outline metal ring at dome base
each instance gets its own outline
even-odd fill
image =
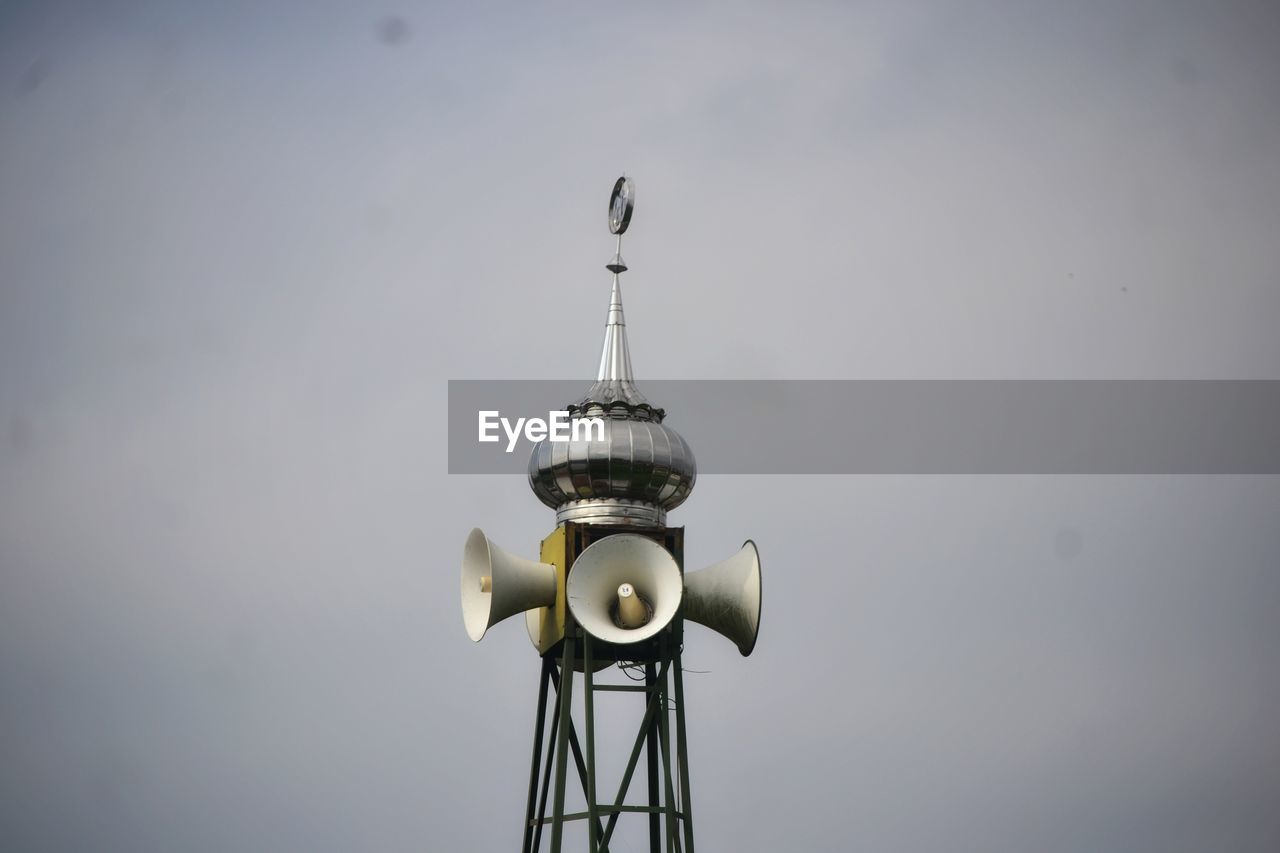
[[[666,512],[655,505],[619,499],[603,498],[569,502],[557,508],[556,520],[557,526],[569,521],[588,524],[606,524],[626,526],[653,527],[666,527]]]

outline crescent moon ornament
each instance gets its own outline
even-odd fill
[[[621,235],[627,230],[634,209],[635,193],[635,186],[632,180],[624,176],[618,179],[613,189],[609,206],[609,229],[612,234]]]

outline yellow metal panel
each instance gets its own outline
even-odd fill
[[[566,596],[565,592],[567,553],[565,527],[559,526],[541,542],[540,561],[556,567],[557,585],[556,605],[549,608],[538,608],[527,612],[527,625],[532,642],[542,655],[563,638],[565,633]]]

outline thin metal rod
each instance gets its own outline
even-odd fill
[[[597,815],[595,775],[595,734],[594,723],[592,638],[589,632],[584,632],[584,664],[583,668],[584,686],[584,701],[586,736],[586,772],[584,781],[588,816],[589,853],[599,853],[598,845],[600,830]]]
[[[649,818],[650,853],[662,853],[660,815],[658,811],[659,801],[658,767],[658,723],[656,713],[658,704],[664,701],[653,663],[646,663],[646,686],[653,689],[654,714],[650,715],[647,736],[647,755],[648,801],[652,809]]]
[[[538,791],[538,781],[544,736],[548,687],[551,676],[552,663],[549,657],[543,657],[542,662],[536,715],[534,744],[532,754],[525,824],[522,848],[522,853],[532,853],[532,842],[534,831],[533,822]]]
[[[682,671],[682,662],[680,650],[676,649],[672,666],[676,707],[676,734],[678,767],[681,797],[679,808],[683,818],[685,845],[688,853],[695,853],[694,846],[688,750],[684,704],[685,704]]]
[[[567,767],[567,743],[570,724],[571,699],[573,679],[574,645],[574,637],[570,634],[564,638],[563,655],[561,665],[561,683],[559,693],[559,716],[560,724],[559,739],[556,745],[556,772],[551,841],[551,853],[562,853],[564,804]]]
[[[619,806],[602,806],[597,810],[602,814],[625,813],[641,813],[648,814],[651,807],[638,805],[621,805]],[[583,819],[582,816],[576,819]],[[585,816],[585,812],[580,814]]]
[[[649,813],[651,809],[647,806],[624,806],[615,807],[611,806],[598,810],[602,813],[612,813],[616,812],[635,813]],[[576,812],[564,815],[563,820],[567,822],[579,820],[585,820],[588,816],[588,812]],[[545,823],[551,819],[544,819]]]

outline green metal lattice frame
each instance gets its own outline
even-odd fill
[[[564,640],[542,657],[542,662],[522,853],[540,851],[544,825],[551,824],[550,853],[561,853],[566,822],[587,820],[589,853],[606,853],[621,814],[636,813],[648,814],[651,853],[694,853],[694,847],[681,656],[683,618],[679,615],[654,641],[630,647],[609,646],[570,624]],[[646,698],[645,711],[613,803],[598,802],[595,739],[595,692],[642,692]],[[595,683],[594,665],[601,660],[629,660],[645,666],[644,684]],[[574,762],[586,803],[586,812],[564,813],[569,758]],[[583,687],[585,755],[572,714],[572,698],[580,648]],[[642,751],[646,752],[647,805],[625,804]],[[674,713],[676,767],[672,765],[672,709]],[[546,732],[549,699],[551,710],[550,733]],[[553,809],[547,816],[548,795]]]

